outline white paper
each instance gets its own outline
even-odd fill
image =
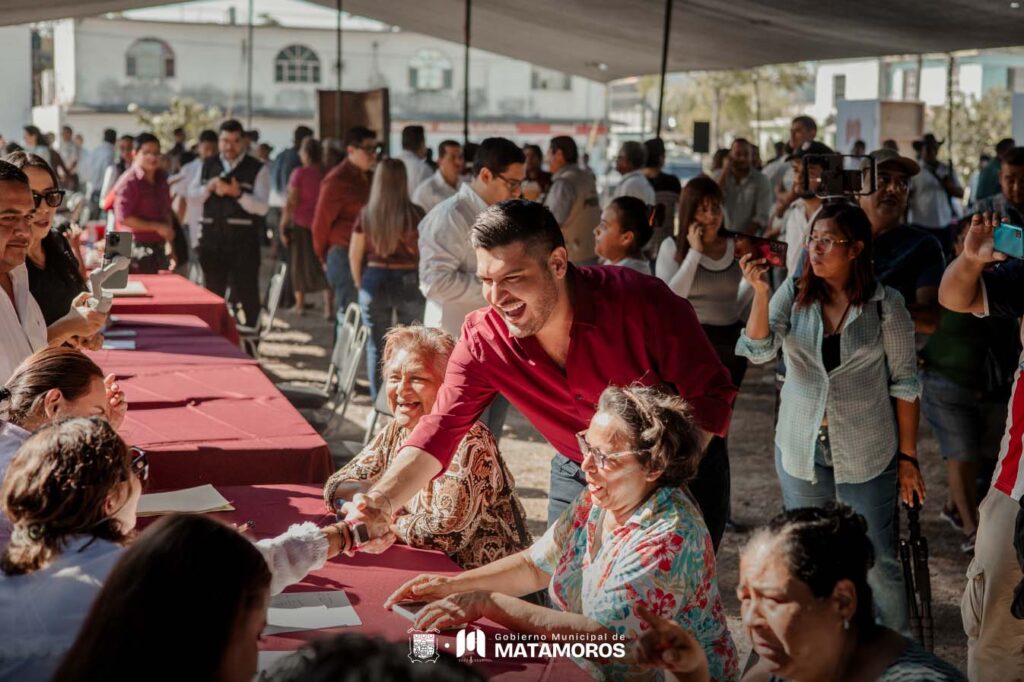
[[[102,347],[103,350],[136,350],[136,343],[135,339],[114,338],[104,338],[104,341]]]
[[[169,492],[146,494],[142,495],[138,505],[137,516],[148,516],[178,512],[185,513],[201,513],[217,511],[231,511],[235,508],[210,484],[197,487]]]
[[[133,329],[110,329],[108,328],[101,331],[106,339],[121,339],[136,338],[137,334],[137,330]]]
[[[283,593],[273,597],[267,615],[267,626],[263,634],[268,635],[290,632],[362,625],[361,621],[343,590],[320,592],[297,592]]]
[[[118,289],[111,289],[108,287],[103,287],[115,297],[133,297],[148,296],[149,293],[143,282],[136,280],[130,280],[126,288]]]

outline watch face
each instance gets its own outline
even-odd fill
[[[350,525],[356,545],[361,545],[367,543],[370,539],[368,530],[365,524],[359,523]]]

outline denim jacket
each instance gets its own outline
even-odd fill
[[[914,327],[901,295],[891,288],[879,285],[865,305],[851,307],[840,340],[841,365],[826,373],[820,351],[824,334],[820,303],[795,307],[795,281],[789,278],[771,299],[769,310],[770,335],[765,339],[753,340],[743,333],[737,343],[736,353],[758,364],[768,363],[781,347],[788,369],[783,387],[775,443],[781,452],[784,471],[797,478],[814,482],[815,441],[826,413],[836,483],[860,483],[873,479],[887,467],[898,449],[897,423],[890,402],[890,397],[912,402],[920,396],[921,388],[916,369]]]

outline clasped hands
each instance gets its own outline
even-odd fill
[[[360,551],[375,554],[381,553],[388,549],[397,539],[392,527],[395,515],[390,499],[384,494],[377,491],[370,491],[366,493],[356,493],[351,500],[343,504],[342,509],[345,515],[345,521],[349,523],[364,523],[370,536],[370,541],[359,546]]]
[[[211,179],[206,186],[208,191],[218,196],[236,198],[240,197],[242,193],[240,184],[236,178],[232,176],[229,181],[219,177]]]

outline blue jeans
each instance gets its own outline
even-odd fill
[[[549,490],[548,518],[547,523],[549,528],[582,492],[586,487],[586,481],[585,476],[578,464],[564,455],[556,453],[551,462]]]
[[[898,464],[895,456],[883,472],[873,479],[859,484],[836,483],[827,431],[823,429],[816,444],[815,461],[815,483],[791,476],[783,469],[781,449],[776,448],[775,457],[776,470],[780,480],[785,508],[819,507],[830,501],[837,501],[851,507],[866,518],[869,536],[876,554],[875,564],[868,574],[880,623],[909,637],[909,627],[905,587],[898,554],[895,522],[898,500]]]
[[[369,327],[366,357],[371,396],[375,400],[381,383],[380,358],[383,351],[384,335],[395,323],[407,325],[422,317],[425,301],[419,289],[417,270],[391,270],[383,268],[370,267],[364,272],[358,296],[364,324]]]
[[[357,294],[349,263],[347,247],[332,246],[328,251],[326,261],[326,276],[334,292],[336,311],[344,311],[350,303],[357,302]]]

